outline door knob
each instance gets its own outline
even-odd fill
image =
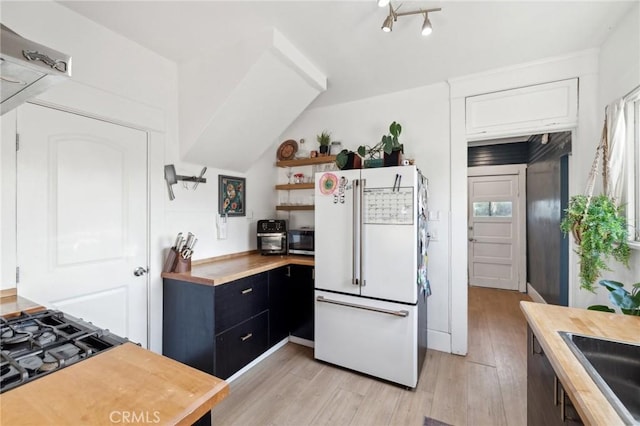
[[[133,273],[134,273],[135,276],[141,276],[148,272],[144,267],[139,266],[139,267],[136,268]]]
[[[468,241],[472,242],[476,242],[476,239],[472,238],[469,238]]]

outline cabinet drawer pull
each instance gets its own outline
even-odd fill
[[[243,290],[242,289],[241,294],[247,294],[252,292],[253,290],[253,288],[248,288]]]
[[[243,336],[240,337],[240,338],[243,342],[251,338],[252,337],[252,333],[248,333],[247,335]]]

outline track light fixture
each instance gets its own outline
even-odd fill
[[[432,33],[432,25],[428,15],[431,12],[441,11],[441,8],[426,9],[404,12],[398,12],[398,9],[402,6],[398,6],[398,8],[394,9],[389,0],[378,0],[378,6],[386,6],[388,3],[389,13],[385,19],[381,28],[385,32],[392,32],[393,24],[399,16],[404,16],[420,14],[424,15],[424,20],[422,25],[421,34],[427,36]]]

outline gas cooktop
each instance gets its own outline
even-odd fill
[[[21,313],[18,317],[0,318],[0,393],[4,392],[90,357],[98,353],[124,343],[128,340],[96,327],[92,324],[55,310],[47,310],[34,313]]]

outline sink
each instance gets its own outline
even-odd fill
[[[591,377],[626,424],[640,425],[640,344],[634,344],[560,331],[560,335]]]

